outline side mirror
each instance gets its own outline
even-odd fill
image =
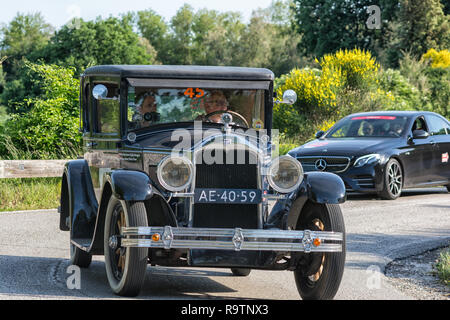
[[[108,94],[108,90],[107,87],[101,84],[98,84],[93,88],[92,93],[93,97],[97,100],[106,99]]]
[[[429,137],[429,133],[423,130],[414,130],[413,133],[413,139],[425,139]]]
[[[278,104],[282,103],[286,104],[290,104],[290,105],[294,104],[297,100],[297,95],[295,91],[288,89],[290,90],[286,90],[283,94],[283,97],[281,101],[279,100],[275,100],[274,102]]]
[[[320,130],[321,131],[319,131],[315,134],[315,138],[318,139],[323,136],[325,132]]]

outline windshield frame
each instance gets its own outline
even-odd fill
[[[124,139],[129,132],[135,132],[136,134],[145,133],[149,131],[158,130],[158,127],[162,127],[172,126],[176,127],[185,125],[187,123],[194,123],[194,121],[156,123],[144,128],[134,129],[129,127],[128,120],[128,94],[130,87],[136,87],[131,84],[137,85],[137,87],[168,89],[182,88],[188,86],[198,85],[203,89],[245,90],[262,90],[263,94],[261,112],[263,112],[263,127],[260,129],[266,129],[270,133],[272,125],[273,93],[273,81],[237,80],[209,80],[187,79],[175,79],[169,78],[165,79],[155,78],[122,78],[122,87],[126,89],[121,91],[122,108],[122,130]],[[213,123],[203,122],[217,126],[224,126],[220,123]],[[236,128],[244,128],[240,126],[232,126]],[[249,124],[250,129],[252,129],[252,124]]]

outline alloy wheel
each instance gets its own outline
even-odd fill
[[[389,166],[388,171],[388,185],[389,189],[392,194],[392,195],[396,196],[400,194],[402,189],[402,172],[400,166],[396,163],[394,162]]]

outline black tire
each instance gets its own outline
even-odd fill
[[[300,259],[294,274],[297,289],[302,299],[307,300],[328,300],[333,299],[339,287],[344,270],[346,251],[344,219],[339,205],[333,204],[315,204],[309,201],[302,211],[297,224],[297,230],[327,231],[342,232],[344,235],[344,239],[342,245],[342,252],[318,253],[299,253]]]
[[[141,289],[145,279],[148,257],[148,248],[120,248],[112,249],[109,245],[109,241],[111,236],[120,234],[120,226],[137,227],[146,227],[148,224],[145,206],[142,202],[129,202],[119,200],[112,195],[108,204],[105,222],[104,244],[105,264],[108,281],[113,292],[118,295],[123,296],[133,297],[138,295]]]
[[[446,186],[446,187],[449,193],[450,191],[450,184]]]
[[[384,177],[383,182],[383,190],[379,193],[380,197],[386,200],[394,200],[400,197],[402,191],[403,183],[403,173],[402,168],[399,162],[395,159],[390,159],[387,163],[385,167]]]
[[[231,268],[231,271],[234,276],[244,277],[247,276],[251,273],[251,269],[247,268]]]
[[[71,243],[70,246],[70,254],[71,256],[70,261],[71,265],[75,265],[81,268],[87,268],[90,266],[92,259],[92,255],[85,251],[79,248]]]

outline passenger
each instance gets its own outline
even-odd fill
[[[152,92],[148,92],[143,95],[139,100],[137,104],[135,117],[133,115],[133,122],[137,123],[138,128],[148,127],[153,123],[159,121],[159,115],[157,112],[157,106],[155,97]]]

